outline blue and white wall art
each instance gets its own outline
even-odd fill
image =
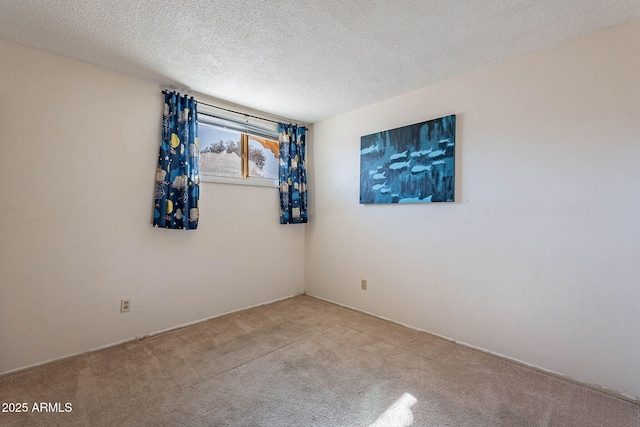
[[[455,174],[455,133],[456,115],[450,115],[444,117],[381,132],[361,137],[360,166],[360,204],[366,204],[445,202],[454,202]]]

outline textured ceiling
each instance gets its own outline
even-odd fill
[[[342,0],[253,0],[166,0],[162,1],[100,0],[0,0],[0,38],[166,85],[186,89],[265,112],[310,123],[450,78],[484,66],[640,17],[640,0]]]

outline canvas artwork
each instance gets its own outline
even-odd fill
[[[454,202],[455,154],[455,133],[456,115],[450,115],[444,117],[368,135],[361,137],[360,166],[360,204],[366,204],[445,202]]]

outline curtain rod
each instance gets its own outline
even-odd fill
[[[274,120],[273,120],[256,116],[240,112],[225,108],[206,103],[201,101],[197,101],[199,105],[200,104],[210,107],[237,114],[247,117],[249,117],[257,119],[274,123],[278,124],[281,123]]]
[[[280,124],[280,122],[274,120],[261,117],[245,113],[240,112],[233,110],[217,106],[200,101],[196,99],[196,101],[200,104],[225,111],[240,115],[247,117],[251,117],[252,118],[277,124]],[[166,90],[162,90],[162,94],[168,93],[170,92]],[[297,126],[301,126],[297,123],[296,124]],[[206,114],[207,113],[201,113]],[[307,126],[302,126],[305,127]]]

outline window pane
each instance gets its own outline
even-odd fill
[[[199,166],[200,174],[229,177],[243,177],[242,173],[241,146],[241,133],[204,124],[199,124],[200,154],[200,161]]]
[[[253,136],[248,136],[249,156],[249,177],[259,177],[271,179],[278,179],[278,157],[279,159],[278,142]]]

